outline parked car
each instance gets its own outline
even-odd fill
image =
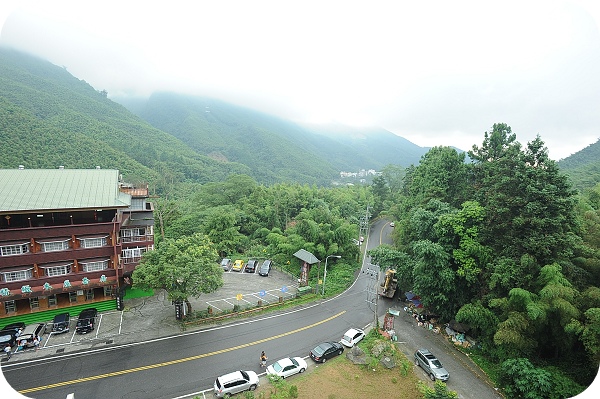
[[[344,349],[343,345],[337,342],[325,342],[320,344],[316,347],[310,352],[310,356],[315,362],[319,362],[324,363],[329,359],[335,356],[343,354]]]
[[[96,318],[98,313],[96,308],[87,308],[82,311],[79,315],[76,325],[76,333],[80,334],[84,334],[90,332],[95,329],[95,324]]]
[[[237,271],[242,271],[244,267],[244,261],[239,259],[235,261],[232,267],[232,270]]]
[[[214,387],[214,395],[219,398],[229,397],[233,394],[245,391],[253,391],[259,386],[259,376],[253,371],[236,371],[219,377],[215,380]]]
[[[42,337],[46,330],[46,323],[37,323],[30,325],[26,326],[22,333],[17,337],[17,343],[24,348],[32,348],[35,346],[34,341],[36,337]]]
[[[415,364],[421,367],[429,376],[432,381],[434,381],[437,379],[443,381],[447,381],[449,377],[448,371],[444,368],[442,364],[429,350],[421,348],[416,351],[414,355],[415,360]]]
[[[281,359],[271,365],[267,367],[266,371],[267,375],[277,375],[283,378],[286,378],[295,374],[302,373],[307,369],[307,364],[305,360],[299,357],[293,357]]]
[[[365,334],[363,330],[356,328],[351,328],[345,333],[340,342],[344,345],[348,347],[352,347],[358,343],[364,338]]]
[[[220,264],[223,270],[228,272],[231,267],[232,263],[231,259],[225,258],[223,258]]]
[[[394,228],[392,227],[395,227],[395,223],[394,222],[390,222],[389,226],[390,224],[390,227]]]
[[[56,333],[64,333],[69,331],[70,329],[70,314],[67,312],[64,313],[56,314],[53,320],[52,331],[52,333],[58,334]]]
[[[17,336],[21,334],[25,327],[25,323],[23,322],[17,322],[6,325],[0,330],[2,331],[14,331],[17,335]]]
[[[265,260],[259,268],[258,274],[261,276],[268,276],[270,272],[272,261],[270,260]]]
[[[10,329],[8,330],[1,330],[0,333],[0,350],[3,350],[7,344],[14,348],[17,340],[17,331],[13,330],[14,329]]]
[[[257,267],[258,261],[256,260],[249,260],[245,267],[245,272],[251,273],[255,273]]]

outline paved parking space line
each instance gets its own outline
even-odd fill
[[[223,310],[214,305],[210,302],[207,302],[208,305],[220,312],[221,311]]]

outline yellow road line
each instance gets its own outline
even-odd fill
[[[335,319],[345,313],[345,310],[335,315],[313,324],[271,337],[244,344],[229,348],[190,357],[134,368],[82,378],[35,387],[18,391],[19,393],[24,394],[54,388],[85,382],[123,375],[140,371],[153,369],[172,365],[203,358],[244,348],[287,336],[303,331]]]

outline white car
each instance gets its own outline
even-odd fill
[[[351,328],[345,333],[340,342],[344,345],[351,348],[352,347],[362,340],[365,336],[365,334],[363,330],[356,328]]]
[[[305,360],[299,357],[294,357],[288,358],[281,359],[271,365],[267,367],[266,371],[267,375],[276,375],[281,377],[286,378],[295,374],[302,373],[307,369],[307,364]]]
[[[214,387],[214,395],[218,398],[227,398],[234,394],[244,391],[254,391],[259,385],[259,376],[253,371],[236,371],[219,377],[215,380]]]

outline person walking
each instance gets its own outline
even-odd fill
[[[266,367],[266,362],[268,358],[267,357],[264,351],[263,350],[260,356],[260,363],[261,367]]]
[[[35,339],[34,337],[33,344],[36,352],[39,348],[40,342],[40,338],[39,336],[35,336]]]
[[[12,355],[12,349],[10,345],[11,344],[7,344],[4,349],[4,353],[5,352],[7,356],[7,360],[11,360],[10,359]]]

